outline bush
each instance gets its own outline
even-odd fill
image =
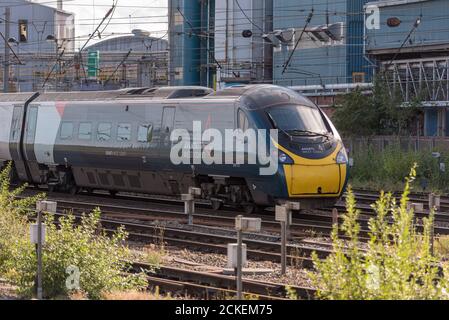
[[[48,298],[68,297],[76,291],[80,291],[91,299],[98,299],[109,292],[125,290],[141,290],[147,287],[146,275],[142,273],[133,275],[124,273],[131,267],[127,261],[131,258],[130,250],[123,244],[128,234],[121,228],[109,236],[100,227],[100,210],[94,210],[91,214],[82,216],[78,224],[74,216],[70,214],[56,221],[53,215],[46,215],[47,236],[43,251],[43,284],[44,296]],[[0,274],[18,286],[20,295],[31,296],[35,292],[34,283],[36,271],[36,256],[34,248],[29,241],[29,223],[25,214],[30,205],[35,206],[35,202],[43,196],[17,201],[13,197],[22,191],[23,187],[9,193],[9,167],[0,174],[1,191],[0,196],[0,269]],[[79,269],[79,278],[75,273]]]
[[[24,192],[26,185],[11,191],[10,178],[11,166],[10,162],[0,173],[0,275],[5,275],[14,270],[13,258],[19,252],[26,252],[31,253],[33,248],[29,242],[28,215],[30,211],[29,208],[34,205],[39,200],[44,198],[43,194],[22,199],[15,198]]]
[[[334,252],[324,260],[319,260],[315,253],[313,256],[316,272],[310,274],[311,280],[317,288],[317,297],[324,299],[448,299],[449,280],[446,275],[449,270],[445,266],[443,274],[439,273],[438,267],[441,261],[441,257],[437,255],[432,255],[430,249],[430,230],[433,220],[433,212],[429,218],[423,220],[424,229],[423,233],[418,233],[415,228],[413,211],[407,210],[407,204],[411,185],[416,175],[414,166],[406,181],[404,192],[398,204],[391,193],[381,193],[378,201],[372,206],[378,216],[369,220],[370,239],[366,251],[362,250],[358,237],[360,227],[357,221],[360,212],[356,209],[355,197],[350,189],[346,202],[347,212],[343,217],[344,221],[341,228],[349,239],[347,242],[339,239],[337,226],[333,229],[332,237]],[[393,223],[388,222],[390,216]]]
[[[420,98],[416,97],[407,108],[400,108],[402,101],[402,95],[398,92],[390,92],[382,78],[376,78],[374,81],[374,86],[372,95],[366,95],[359,90],[350,93],[344,96],[340,105],[336,107],[336,110],[332,118],[339,131],[346,136],[392,135],[396,134],[400,135],[409,132],[414,121],[421,111],[417,108],[420,104]]]

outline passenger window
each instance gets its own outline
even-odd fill
[[[64,122],[61,124],[60,135],[60,139],[63,140],[68,140],[72,139],[73,135],[73,123],[71,122]]]
[[[88,122],[82,122],[84,123],[80,123],[78,135],[78,138],[81,140],[89,140],[91,139],[92,131],[92,124]]]
[[[147,124],[149,125],[140,125],[138,129],[138,142],[150,142],[152,141],[153,129],[153,125],[151,124]]]
[[[111,123],[99,123],[97,131],[97,140],[100,141],[109,141],[111,138],[111,133],[112,127]]]
[[[242,131],[246,131],[249,127],[249,123],[246,115],[243,111],[239,110],[238,117],[238,128],[242,130]]]
[[[130,141],[131,139],[131,125],[127,123],[121,123],[118,125],[117,140],[120,141]]]

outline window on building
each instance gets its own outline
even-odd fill
[[[117,140],[120,141],[130,141],[131,139],[131,125],[128,123],[120,123],[118,126],[117,136]]]
[[[153,130],[153,126],[152,124],[148,124],[146,125],[140,125],[138,129],[138,142],[151,142],[152,140]]]
[[[97,140],[100,141],[109,141],[111,138],[111,131],[112,127],[111,123],[99,123],[97,133]]]
[[[72,139],[73,135],[73,123],[69,122],[63,122],[61,125],[60,134],[60,138],[63,140],[68,140]]]
[[[19,20],[18,26],[19,28],[19,42],[27,42],[28,40],[28,21],[26,20]]]
[[[353,79],[353,83],[364,83],[365,81],[365,73],[363,72],[353,72],[353,76],[352,74]]]
[[[81,140],[89,140],[91,139],[92,131],[92,124],[89,122],[82,122],[84,123],[80,123],[78,135],[78,138]]]

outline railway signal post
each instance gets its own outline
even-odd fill
[[[37,261],[37,274],[36,281],[37,299],[41,300],[43,298],[42,277],[42,247],[45,242],[45,227],[42,223],[42,216],[43,212],[56,213],[57,203],[49,201],[40,201],[36,203],[37,219],[37,223],[30,226],[30,234],[31,242],[36,245]]]
[[[235,228],[237,232],[237,257],[236,262],[233,266],[235,270],[237,285],[236,283],[237,291],[237,299],[242,301],[243,296],[242,279],[243,249],[242,251],[243,241],[243,232],[259,232],[261,229],[261,218],[246,218],[241,215],[237,215],[235,222]]]
[[[200,196],[201,194],[201,189],[199,188],[189,187],[188,192],[187,194],[182,194],[181,197],[182,201],[184,201],[185,207],[185,212],[188,216],[188,224],[191,225],[193,224],[193,215],[195,211],[195,196]]]
[[[275,215],[276,221],[279,221],[281,224],[281,273],[282,275],[286,274],[287,258],[287,239],[289,226],[292,224],[292,210],[300,210],[300,203],[296,202],[288,202],[280,206],[276,206]]]

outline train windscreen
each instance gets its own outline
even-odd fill
[[[327,135],[331,133],[324,120],[320,112],[316,107],[296,105],[287,105],[283,106],[270,107],[266,110],[275,128],[286,132],[292,135]]]

